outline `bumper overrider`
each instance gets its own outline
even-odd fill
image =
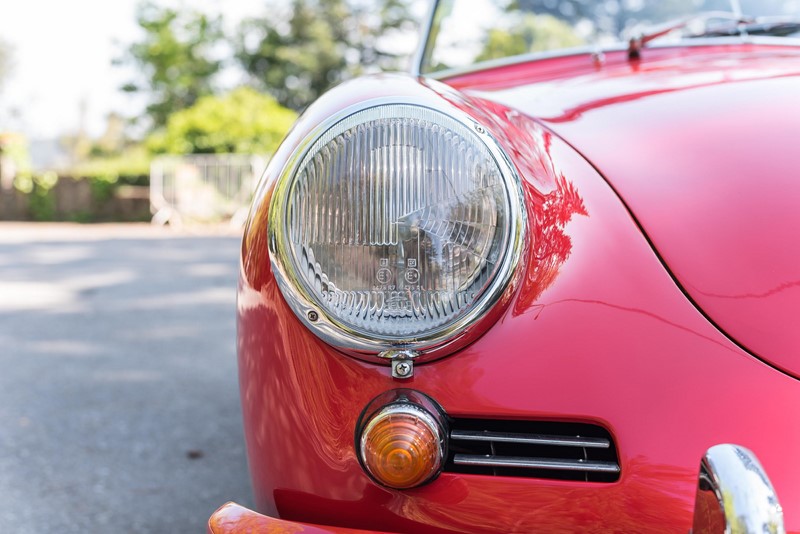
[[[354,534],[375,532],[338,527],[328,527],[283,520],[256,513],[233,502],[229,502],[218,509],[208,521],[208,534],[239,534],[264,533],[274,533],[289,534],[302,532],[308,534]]]
[[[307,110],[273,159],[257,194],[243,240],[238,305],[238,355],[246,442],[258,514],[228,503],[211,517],[208,532],[358,532],[340,526],[395,532],[560,531],[715,532],[780,532],[800,528],[800,511],[782,511],[779,502],[800,502],[800,464],[788,461],[800,447],[800,428],[763,415],[780,406],[800,406],[798,381],[752,357],[713,326],[682,293],[613,190],[584,158],[559,138],[530,119],[502,106],[460,94],[438,84],[404,77],[372,77],[341,86]],[[280,182],[287,168],[303,168],[305,151],[318,149],[307,138],[350,107],[396,100],[468,116],[507,156],[518,183],[522,209],[506,242],[518,245],[505,281],[485,303],[485,313],[470,316],[470,322],[376,353],[381,338],[367,339],[354,326],[339,336],[337,319],[313,293],[330,279],[313,274],[326,260],[308,260],[308,271],[288,273],[294,244],[306,239],[308,228],[292,237],[286,229],[303,209],[302,197]],[[402,264],[395,255],[375,266],[378,282],[404,277],[410,283],[419,277],[417,261]],[[394,160],[412,161],[415,153],[387,153]],[[268,213],[284,201],[287,217]],[[332,267],[329,274],[345,284],[350,280]],[[342,242],[320,250],[339,255]],[[426,116],[401,108],[414,122]],[[441,228],[414,222],[434,234]],[[333,198],[328,188],[313,198]],[[286,287],[302,287],[295,296]],[[503,203],[499,194],[489,201]]]

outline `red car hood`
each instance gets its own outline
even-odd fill
[[[800,378],[800,48],[738,45],[729,47],[645,50],[641,62],[629,62],[623,54],[609,56],[603,67],[584,66],[582,75],[565,78],[556,63],[508,67],[496,73],[451,80],[452,84],[541,120],[587,158],[617,191],[685,292],[714,323],[736,342],[772,365]]]

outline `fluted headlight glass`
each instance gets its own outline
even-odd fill
[[[277,221],[284,226],[279,237],[289,265],[284,267],[303,300],[317,308],[324,318],[351,337],[393,344],[412,344],[436,337],[468,315],[478,302],[489,300],[504,288],[494,283],[499,271],[509,271],[512,241],[516,238],[519,194],[505,164],[498,161],[498,153],[490,149],[492,141],[478,126],[425,107],[399,104],[371,107],[337,121],[310,146],[279,194]]]

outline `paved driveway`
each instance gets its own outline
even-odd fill
[[[180,235],[146,226],[0,225],[0,523],[6,531],[23,533],[116,532],[203,532],[206,519],[217,506],[229,500],[252,504],[242,434],[235,357],[235,290],[239,237],[230,235]]]

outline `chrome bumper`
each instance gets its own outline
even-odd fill
[[[692,534],[729,533],[734,534],[757,533],[785,534],[783,513],[774,489],[758,459],[751,451],[741,446],[729,444],[721,444],[708,449],[701,462],[695,506]]]

